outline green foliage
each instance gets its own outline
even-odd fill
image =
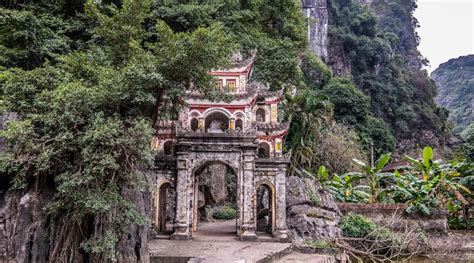
[[[399,0],[389,2],[376,0],[371,2],[370,6],[354,1],[334,0],[330,9],[332,20],[329,32],[330,41],[335,48],[329,49],[331,57],[335,57],[350,65],[350,72],[356,85],[370,98],[370,110],[376,117],[384,120],[390,127],[384,133],[393,131],[398,139],[417,137],[420,130],[433,130],[438,136],[448,132],[445,113],[434,104],[436,87],[425,71],[419,70],[424,61],[417,50],[418,41],[414,29],[418,25],[412,14],[416,5]],[[393,147],[384,146],[385,151],[389,150]],[[371,135],[365,131],[366,136]],[[362,122],[361,127],[366,123]]]
[[[302,57],[301,65],[301,69],[303,74],[303,79],[308,88],[312,90],[317,90],[321,89],[330,81],[332,77],[332,73],[330,69],[314,54],[310,52],[305,52]]]
[[[317,196],[315,192],[311,190],[309,193],[308,192],[310,202],[315,206],[318,206],[321,202],[321,200],[319,196]]]
[[[254,49],[258,49],[258,55],[255,62],[254,75],[255,79],[271,84],[272,88],[279,89],[282,85],[299,83],[301,78],[301,71],[299,67],[299,54],[303,51],[307,44],[305,21],[301,13],[299,1],[294,0],[276,1],[262,0],[264,1],[244,1],[240,2],[224,1],[197,3],[193,1],[181,1],[177,3],[171,3],[161,2],[155,3],[156,8],[154,12],[154,16],[166,22],[174,30],[179,32],[192,31],[200,27],[206,27],[216,22],[221,22],[225,30],[240,46],[244,54],[248,55]]]
[[[458,204],[467,204],[465,194],[472,195],[471,191],[467,186],[468,180],[472,175],[472,165],[460,164],[456,163],[441,165],[434,161],[431,147],[425,147],[423,151],[423,157],[421,161],[407,156],[406,159],[411,165],[405,173],[401,174],[395,171],[396,181],[395,190],[393,194],[395,202],[403,202],[409,204],[408,212],[412,212],[419,211],[424,214],[430,214],[430,209],[442,206],[452,210],[459,210],[461,206]]]
[[[360,176],[364,176],[367,181],[370,191],[370,197],[371,195],[370,203],[376,203],[378,198],[380,186],[380,182],[385,179],[392,177],[392,174],[388,173],[381,173],[382,169],[387,165],[391,158],[391,153],[387,154],[382,154],[373,166],[367,164],[362,161],[356,159],[354,160],[361,168],[363,172]]]
[[[60,231],[52,233],[51,239],[56,249],[50,251],[49,260],[61,262],[81,251],[97,261],[118,260],[117,244],[129,224],[146,225],[148,220],[129,199],[127,193],[135,191],[149,191],[150,182],[146,171],[155,158],[150,146],[154,121],[174,117],[181,103],[180,99],[193,82],[205,93],[209,93],[215,88],[215,84],[207,73],[212,67],[228,65],[230,55],[235,46],[221,24],[216,24],[190,32],[175,33],[162,21],[153,20],[154,28],[149,28],[145,22],[150,18],[150,6],[146,1],[124,1],[117,7],[89,2],[85,7],[89,19],[96,22],[96,26],[87,29],[92,35],[87,47],[61,56],[48,52],[55,61],[30,70],[31,65],[40,65],[42,59],[27,58],[36,64],[14,64],[27,69],[10,68],[2,71],[0,81],[1,113],[16,112],[20,118],[8,122],[0,135],[6,139],[7,145],[0,158],[0,172],[10,173],[16,186],[25,190],[53,187],[54,191],[53,201],[46,206],[53,224],[66,226],[70,231]],[[19,24],[17,16],[29,15],[27,10],[0,10],[11,15],[2,18]],[[41,42],[41,50],[48,47],[47,43]]]
[[[0,7],[0,67],[20,67],[26,69],[32,69],[49,60],[55,60],[61,55],[66,54],[83,46],[85,40],[89,39],[89,34],[85,30],[88,22],[79,14],[73,17],[69,17],[62,13],[57,14],[58,7],[50,5],[43,6],[39,4],[37,5],[27,5],[19,10],[9,9]]]
[[[329,189],[329,190],[337,202],[360,203],[368,203],[370,196],[368,193],[368,187],[358,182],[365,177],[359,173],[348,173],[340,176],[336,174],[333,175],[332,180],[328,181],[324,186]]]
[[[357,214],[349,214],[343,217],[340,225],[343,232],[343,236],[347,237],[358,238],[362,238],[366,237],[374,231],[376,230],[377,226],[372,220],[364,216]]]
[[[215,211],[214,212],[212,216],[215,219],[233,219],[237,218],[237,211],[233,208],[229,206],[224,206],[219,208]]]
[[[348,79],[341,78],[337,77],[330,80],[328,84],[324,86],[320,95],[327,96],[334,106],[334,117],[336,121],[351,125],[355,125],[364,122],[369,112],[370,106],[368,97],[366,96]]]
[[[368,116],[365,122],[359,123],[357,125],[358,133],[362,141],[365,146],[365,150],[368,152],[370,151],[369,147],[373,142],[375,154],[380,154],[385,152],[389,152],[393,151],[395,147],[396,139],[393,134],[382,119],[370,116]]]

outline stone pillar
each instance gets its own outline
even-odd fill
[[[242,191],[243,199],[242,207],[243,215],[240,233],[241,231],[240,239],[243,241],[257,241],[256,230],[256,216],[254,215],[255,209],[254,210],[255,186],[254,178],[255,164],[255,153],[253,149],[244,151],[243,156],[243,170],[242,175],[243,187]]]
[[[235,118],[230,118],[229,125],[229,130],[235,130]]]
[[[270,122],[275,123],[273,122],[278,122],[278,105],[277,103],[273,103],[272,105],[271,103],[270,110],[271,108],[270,113],[271,113],[270,116]]]
[[[177,172],[176,193],[177,197],[176,208],[176,213],[174,225],[174,232],[171,237],[171,239],[175,239],[184,240],[189,239],[190,235],[190,229],[189,214],[190,202],[189,198],[190,176],[188,168],[188,160],[186,155],[179,155],[177,162]]]
[[[275,141],[275,157],[277,157],[277,158],[282,156],[282,139],[280,138],[276,138]]]
[[[200,116],[198,124],[198,129],[202,131],[205,131],[205,120],[202,116],[201,118]]]
[[[290,241],[287,230],[286,221],[286,164],[282,164],[280,168],[276,175],[275,185],[276,207],[276,223],[274,237],[278,238],[279,241],[286,242]]]

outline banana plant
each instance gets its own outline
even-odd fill
[[[363,203],[367,203],[370,196],[367,192],[369,186],[363,185],[356,185],[356,182],[366,177],[358,173],[348,173],[340,176],[338,174],[334,174],[332,180],[327,180],[326,186],[334,197],[338,202]]]
[[[396,178],[395,190],[393,192],[393,197],[395,202],[408,203],[408,212],[418,210],[425,214],[429,214],[432,207],[445,206],[452,206],[456,203],[467,205],[466,195],[472,195],[471,191],[463,183],[464,175],[459,171],[464,164],[453,163],[442,165],[433,160],[433,152],[431,147],[425,147],[423,151],[423,157],[421,161],[406,155],[405,159],[411,164],[402,176],[397,170],[394,174]]]
[[[390,160],[391,156],[390,152],[379,157],[374,166],[369,165],[364,162],[360,160],[354,159],[354,162],[359,166],[360,166],[364,173],[358,173],[366,179],[368,184],[370,195],[370,203],[376,203],[378,195],[380,191],[380,182],[389,178],[394,178],[393,173],[386,173],[382,172],[383,169],[387,164]]]
[[[431,176],[433,176],[434,171],[439,167],[437,161],[436,163],[433,159],[433,151],[431,147],[424,147],[423,151],[423,155],[421,160],[418,160],[409,156],[405,156],[405,160],[409,162],[412,167],[413,168],[417,170],[421,175],[423,179],[423,180],[428,181]]]

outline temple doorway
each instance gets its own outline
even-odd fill
[[[257,235],[264,236],[273,236],[274,231],[275,219],[275,201],[274,192],[272,188],[269,184],[263,183],[257,187],[256,192],[256,201],[257,201],[255,209],[256,209],[257,225]]]
[[[154,197],[155,201],[154,210],[154,226],[155,230],[158,235],[171,235],[173,231],[174,209],[174,205],[176,193],[171,183],[167,181],[165,181],[158,186]]]
[[[237,176],[235,170],[221,162],[209,162],[203,166],[194,173],[194,193],[193,220],[193,228],[194,236],[224,236],[237,237],[238,233],[238,224],[239,212],[237,188]]]

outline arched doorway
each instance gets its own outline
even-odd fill
[[[266,113],[264,109],[263,108],[259,108],[256,112],[256,121],[259,122],[266,122]]]
[[[192,118],[190,124],[191,130],[195,132],[196,131],[198,130],[199,126],[199,120],[196,118]]]
[[[258,147],[257,154],[258,158],[270,158],[270,146],[269,144],[265,142],[261,142]]]
[[[169,140],[165,142],[163,146],[163,154],[168,156],[173,154],[173,145],[174,147],[173,141]]]
[[[227,164],[219,161],[211,161],[206,163],[194,172],[194,195],[192,217],[192,231],[195,232],[194,236],[230,236],[234,237],[238,235],[239,201],[237,190],[237,172]]]
[[[256,198],[255,213],[257,221],[257,235],[269,235],[273,236],[275,227],[275,198],[273,188],[269,183],[261,183],[256,189]]]
[[[154,221],[155,229],[158,234],[163,234],[170,235],[173,231],[172,227],[174,216],[173,206],[169,203],[173,202],[173,197],[175,194],[174,188],[173,190],[170,181],[166,181],[160,184],[159,184],[155,193],[155,203],[154,210],[155,214]]]

